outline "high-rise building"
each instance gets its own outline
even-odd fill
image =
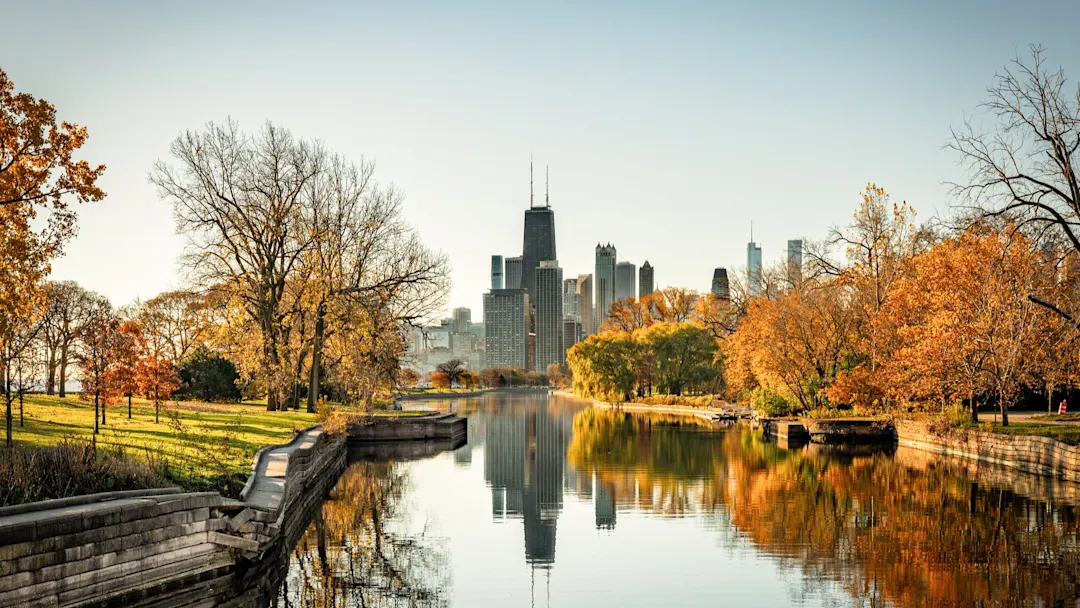
[[[646,259],[643,265],[639,268],[638,295],[639,300],[651,294],[655,291],[654,278],[654,269]]]
[[[504,260],[502,255],[491,255],[491,289],[495,290],[504,288]]]
[[[800,238],[795,240],[788,240],[787,245],[787,277],[789,282],[794,285],[802,282],[802,275],[803,242]]]
[[[564,316],[572,316],[576,318],[580,321],[580,298],[577,286],[578,278],[569,278],[563,280],[563,308]]]
[[[630,262],[623,261],[616,264],[615,279],[615,288],[614,299],[619,300],[628,298],[632,298],[636,296],[636,280],[637,270],[636,265]]]
[[[615,282],[616,250],[614,246],[609,243],[605,246],[597,244],[595,255],[595,272],[594,276],[595,282],[594,287],[596,295],[595,301],[596,305],[594,311],[590,333],[597,333],[599,328],[608,318],[611,303],[615,300]]]
[[[589,274],[580,274],[577,279],[578,300],[580,315],[582,336],[593,333],[592,327],[594,316],[593,281],[593,275]]]
[[[762,290],[762,260],[761,249],[752,239],[747,246],[747,284],[749,295],[754,296],[760,295]]]
[[[582,339],[581,324],[579,319],[570,315],[564,315],[563,326],[563,351],[568,350]]]
[[[505,258],[505,289],[519,289],[523,288],[522,282],[523,272],[523,256],[510,257]]]
[[[549,364],[562,365],[565,361],[565,352],[563,345],[563,271],[555,260],[542,260],[535,272],[536,310],[536,355],[535,370],[544,372]]]
[[[459,307],[452,310],[452,318],[451,329],[453,334],[464,334],[468,333],[471,322],[471,309],[464,307]]]
[[[528,333],[530,305],[527,293],[521,289],[492,290],[484,295],[484,323],[486,362],[486,367],[507,367],[528,368]]]
[[[522,287],[526,289],[535,305],[537,295],[535,290],[536,270],[542,261],[557,260],[554,213],[550,206],[549,191],[545,193],[544,206],[534,206],[532,194],[532,165],[530,161],[530,207],[525,213],[523,247],[523,279]]]
[[[727,270],[722,267],[714,269],[711,287],[711,293],[723,299],[730,299],[730,290]]]

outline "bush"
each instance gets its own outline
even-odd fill
[[[91,442],[86,440],[66,439],[59,444],[45,448],[17,447],[0,449],[0,506],[103,492],[167,487],[172,486],[165,463],[148,451],[144,457],[128,453],[119,447],[111,448],[99,447],[95,450]]]
[[[234,364],[217,353],[201,345],[195,352],[182,362],[179,371],[182,387],[173,395],[180,399],[190,399],[214,402],[235,402],[241,399],[241,391],[238,385],[239,375]]]
[[[797,405],[791,403],[776,391],[766,387],[758,387],[753,390],[750,401],[752,408],[760,414],[773,417],[778,417],[796,415],[800,410]]]

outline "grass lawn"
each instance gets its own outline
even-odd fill
[[[1002,426],[1000,422],[985,422],[980,424],[968,423],[960,426],[969,430],[1014,435],[1032,435],[1052,438],[1069,444],[1076,445],[1080,444],[1080,426],[1042,424],[1026,422],[1010,422],[1009,427]]]
[[[249,472],[255,452],[265,446],[290,440],[294,432],[317,423],[316,415],[303,412],[267,412],[265,403],[219,404],[197,402],[163,403],[159,423],[154,423],[154,406],[144,400],[134,399],[131,420],[127,419],[127,401],[108,406],[107,425],[102,426],[97,440],[100,445],[119,446],[134,457],[147,456],[167,459],[171,467],[190,477],[205,477]],[[14,438],[17,444],[29,446],[50,446],[70,437],[87,439],[93,435],[94,406],[72,394],[63,399],[55,396],[28,395],[25,404],[25,426],[19,427],[18,402],[14,403]]]

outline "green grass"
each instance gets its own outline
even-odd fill
[[[1010,422],[1009,426],[1002,426],[1000,422],[985,422],[976,424],[968,422],[959,426],[969,430],[996,433],[1010,435],[1025,435],[1047,437],[1074,445],[1080,444],[1080,426],[1055,425],[1023,422]]]
[[[1072,413],[1074,414],[1057,415],[1059,414],[1036,414],[1032,416],[1033,419],[1051,421],[1080,421],[1080,414]]]
[[[267,412],[264,403],[218,404],[199,402],[163,403],[159,423],[154,423],[154,406],[144,400],[134,399],[133,418],[128,420],[126,400],[109,406],[106,425],[102,426],[96,442],[137,455],[149,453],[168,460],[169,466],[185,476],[207,477],[245,473],[250,470],[254,454],[264,446],[288,441],[296,431],[317,423],[317,415],[297,411]],[[45,447],[60,443],[65,438],[87,439],[93,436],[94,406],[73,394],[63,399],[55,396],[28,395],[25,404],[25,426],[19,427],[17,401],[14,405],[14,438],[17,445]]]

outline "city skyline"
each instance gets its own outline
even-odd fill
[[[423,20],[415,20],[416,8],[397,5],[334,6],[269,3],[257,14],[242,6],[201,3],[151,9],[108,1],[65,9],[69,21],[94,25],[64,37],[50,53],[25,53],[35,42],[34,27],[16,27],[0,44],[11,81],[55,104],[62,116],[89,128],[86,157],[107,162],[105,202],[79,206],[80,232],[53,267],[55,280],[73,279],[123,305],[185,284],[178,262],[184,238],[175,234],[172,213],[145,178],[179,132],[232,117],[249,131],[270,120],[354,159],[375,159],[379,182],[393,182],[405,193],[404,214],[434,248],[447,252],[455,269],[449,304],[479,309],[487,278],[481,271],[492,252],[516,253],[521,235],[497,233],[527,205],[529,151],[552,165],[551,189],[560,210],[561,263],[572,273],[591,268],[590,242],[616,240],[624,259],[644,260],[664,269],[663,284],[705,289],[712,267],[739,265],[750,219],[769,264],[780,260],[787,240],[825,234],[832,224],[846,222],[864,184],[874,181],[930,219],[950,201],[946,182],[961,178],[956,157],[941,149],[950,133],[982,101],[995,73],[1029,43],[1045,43],[1053,63],[1075,74],[1080,41],[1066,32],[1067,15],[1048,21],[1036,2],[1009,16],[968,0],[921,8],[844,2],[817,10],[793,1],[771,8],[729,3],[686,3],[679,11],[641,4],[615,12],[603,3],[560,12],[529,5],[494,12],[469,3],[456,7],[428,6]],[[18,3],[9,15],[14,25],[49,20],[49,3]],[[868,103],[853,91],[864,90],[868,74],[903,95]],[[773,180],[777,159],[772,142],[781,132],[791,147],[785,180]],[[359,79],[340,79],[343,69],[378,53],[382,59]],[[872,41],[912,40],[921,42],[902,55]],[[652,247],[654,234],[682,234],[675,247]],[[294,73],[296,85],[282,95],[277,74]],[[762,49],[757,62],[743,62],[737,49]],[[551,31],[560,31],[565,43],[545,52]],[[957,29],[957,22],[978,13],[976,27]],[[408,52],[379,53],[389,41]],[[873,30],[852,30],[852,22],[873,22]],[[326,90],[315,106],[305,90]],[[213,14],[214,27],[201,27],[205,11]],[[110,237],[117,229],[131,234],[121,241]],[[716,188],[716,168],[729,178]],[[132,272],[94,272],[119,266]],[[750,32],[767,32],[767,45]],[[470,213],[447,214],[456,205]],[[877,142],[867,155],[868,136]],[[242,27],[255,18],[261,27]]]

